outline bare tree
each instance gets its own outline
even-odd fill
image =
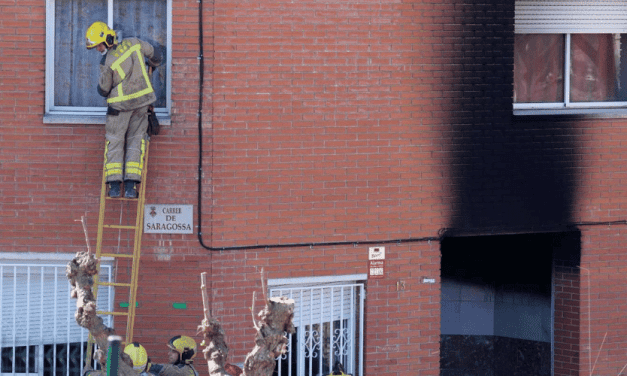
[[[79,252],[68,264],[66,268],[66,275],[71,286],[71,297],[77,299],[76,306],[75,318],[78,325],[88,330],[99,348],[99,352],[95,353],[94,357],[101,360],[106,353],[108,348],[108,337],[115,334],[114,329],[107,327],[104,323],[102,318],[96,314],[97,307],[92,288],[94,283],[93,276],[97,274],[98,261],[93,254],[89,252]],[[122,376],[136,376],[135,372],[129,364],[131,360],[122,351],[118,365],[118,374]]]
[[[256,330],[255,345],[253,349],[246,357],[243,371],[237,367],[226,363],[228,348],[224,340],[224,332],[219,322],[209,315],[206,290],[205,273],[201,275],[202,280],[203,300],[205,316],[199,330],[203,333],[207,346],[203,352],[208,363],[209,372],[210,376],[223,376],[227,375],[234,376],[272,376],[276,363],[276,358],[286,352],[288,341],[286,335],[296,332],[293,325],[294,309],[294,300],[283,297],[268,298],[265,291],[265,276],[262,268],[261,275],[262,288],[264,293],[265,306],[258,314],[258,320],[253,316],[253,325]],[[250,312],[254,312],[254,305],[257,293],[253,293],[253,305]]]

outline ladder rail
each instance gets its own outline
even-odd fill
[[[139,186],[136,221],[133,255],[133,264],[131,274],[131,288],[129,300],[129,317],[127,321],[127,339],[126,343],[131,343],[133,339],[134,322],[136,306],[136,297],[138,281],[139,262],[141,251],[141,243],[143,232],[143,221],[145,205],[145,197],[146,181],[148,166],[147,164],[149,151],[149,140],[146,140],[146,143],[144,157],[144,164],[142,172],[142,182]]]
[[[131,272],[130,283],[99,282],[100,270],[100,262],[97,266],[97,273],[93,277],[93,284],[92,291],[96,302],[99,285],[113,287],[129,287],[129,304],[127,312],[103,311],[97,311],[97,314],[116,316],[127,316],[127,322],[125,343],[131,343],[133,339],[134,322],[137,299],[136,299],[139,271],[139,260],[141,252],[141,241],[143,233],[143,220],[145,204],[145,195],[147,178],[149,145],[150,143],[149,138],[145,142],[145,148],[143,158],[142,180],[139,185],[138,198],[136,199],[119,198],[113,199],[120,202],[129,201],[136,201],[137,203],[135,226],[105,224],[106,204],[107,200],[111,200],[107,196],[107,186],[105,174],[104,163],[101,185],[98,226],[98,230],[96,242],[96,258],[100,260],[103,257],[131,259]],[[132,254],[107,253],[102,253],[104,229],[134,230],[133,245],[133,250]],[[94,339],[90,332],[88,338],[88,342],[86,352],[86,362],[88,365],[92,358]],[[123,210],[122,205],[120,210]]]

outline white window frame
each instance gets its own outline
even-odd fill
[[[55,50],[54,46],[55,40],[55,0],[48,0],[46,4],[46,52],[45,75],[45,113],[43,119],[43,123],[58,124],[105,124],[106,116],[106,107],[54,106],[55,79],[54,74]],[[154,108],[161,125],[171,125],[171,109],[172,45],[172,0],[167,0],[167,41],[164,65],[162,69],[166,69],[166,108]],[[108,17],[107,24],[112,28],[113,22],[113,0],[107,0]],[[97,76],[93,79],[97,81]]]
[[[67,264],[76,255],[72,254],[19,253],[3,252],[0,255],[0,327],[11,327],[14,332],[8,335],[12,340],[6,341],[7,336],[0,336],[0,348],[13,348],[11,362],[13,371],[2,373],[0,368],[0,376],[9,375],[44,375],[44,346],[53,346],[53,358],[57,359],[56,345],[66,345],[66,358],[67,371],[65,376],[69,376],[70,350],[70,343],[85,343],[88,338],[88,331],[79,327],[75,320],[76,300],[70,297],[70,286],[65,274]],[[35,372],[17,373],[15,369],[16,359],[16,348],[26,346],[26,362],[30,356],[30,347],[35,345]],[[98,300],[99,308],[111,311],[114,303],[114,290],[110,285],[106,294],[102,294]],[[101,275],[113,281],[113,258],[103,258],[100,265]],[[26,274],[28,278],[26,286],[18,285],[15,276],[18,271],[22,275]],[[42,278],[31,277],[31,273],[40,276],[43,271],[48,278],[53,278],[52,289],[49,282],[46,286]],[[25,305],[17,315],[16,301],[26,299]],[[105,316],[104,321],[106,326],[113,327],[112,316]],[[84,354],[81,347],[80,373],[82,376],[84,363]],[[55,292],[50,296],[41,292],[51,289]],[[56,373],[56,367],[52,367],[52,376],[63,376]],[[52,307],[52,312],[44,312],[43,307]],[[31,288],[38,291],[31,295]],[[61,315],[57,312],[66,312],[68,315]],[[48,328],[48,333],[44,334],[44,327]],[[24,334],[18,339],[18,331]],[[31,328],[31,323],[40,329]],[[17,323],[18,315],[21,323]],[[6,320],[12,321],[2,323]]]
[[[526,103],[513,103],[514,115],[537,115],[584,114],[617,117],[627,117],[627,102],[570,102],[570,57],[571,35],[579,33],[584,34],[627,34],[627,0],[619,0],[611,2],[585,2],[574,0],[516,0],[515,5],[515,34],[559,34],[565,36],[564,65],[564,102]]]
[[[288,375],[283,375],[278,369],[278,376],[293,376],[290,352],[298,351],[296,370],[296,375],[305,376],[306,366],[305,361],[309,363],[309,370],[314,357],[319,364],[319,369],[323,369],[322,358],[319,354],[326,344],[331,350],[339,346],[340,356],[347,356],[350,363],[344,365],[346,373],[355,376],[363,376],[364,310],[365,298],[366,294],[364,282],[367,278],[366,274],[302,278],[272,279],[268,281],[269,296],[284,296],[295,300],[295,306],[294,326],[302,329],[297,331],[297,349],[292,349],[292,335],[289,335],[288,352],[276,360],[279,365],[284,361],[290,364]],[[323,333],[307,335],[305,327],[314,328],[315,325],[330,324],[330,332],[336,332],[337,336],[331,335],[327,343]],[[347,328],[337,328],[333,326],[336,317],[340,318],[340,322],[347,320]],[[337,351],[330,351],[328,368],[332,369]],[[298,306],[302,298],[309,299]],[[312,356],[305,356],[306,351]],[[351,302],[349,307],[344,304]]]

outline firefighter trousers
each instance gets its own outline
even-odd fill
[[[106,133],[105,152],[105,176],[106,182],[129,180],[140,182],[143,168],[144,168],[144,158],[147,136],[146,132],[148,124],[148,105],[134,110],[124,111],[117,111],[110,108],[107,114],[105,129]]]

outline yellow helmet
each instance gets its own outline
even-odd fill
[[[115,31],[109,28],[105,23],[100,21],[96,21],[87,29],[86,36],[86,48],[91,49],[99,45],[100,43],[104,43],[107,48],[112,46],[117,43],[117,37]]]
[[[147,353],[144,347],[137,342],[133,342],[133,343],[126,345],[123,352],[130,356],[130,357],[133,362],[133,368],[136,373],[141,373],[144,369],[148,361]]]
[[[169,348],[179,353],[180,361],[186,363],[190,363],[192,359],[196,356],[196,343],[194,339],[190,337],[178,335],[178,336],[173,337],[169,340],[168,345]]]

